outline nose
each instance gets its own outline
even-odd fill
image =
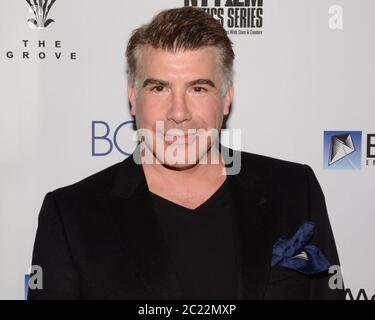
[[[168,111],[167,115],[167,119],[176,123],[184,123],[182,122],[187,121],[191,120],[191,115],[188,106],[187,107],[185,96],[183,92],[175,92],[172,94],[172,98],[171,105]]]

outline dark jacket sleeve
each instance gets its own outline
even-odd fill
[[[54,193],[50,192],[45,197],[39,214],[38,225],[33,252],[32,265],[37,265],[42,268],[43,284],[43,289],[33,289],[29,288],[28,293],[28,300],[41,299],[78,299],[80,295],[79,290],[79,282],[78,273],[73,260],[63,223],[59,212]]]
[[[308,193],[309,208],[310,220],[314,222],[315,224],[314,234],[311,243],[317,246],[327,258],[331,264],[339,266],[340,263],[334,237],[328,215],[324,195],[320,185],[312,169],[307,165],[305,165],[309,188]],[[333,274],[327,272],[311,277],[310,282],[310,299],[345,299],[345,290],[334,289],[334,290],[329,287],[329,279]]]

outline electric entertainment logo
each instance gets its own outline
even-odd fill
[[[361,169],[361,157],[362,135],[362,131],[324,131],[324,169]]]
[[[375,168],[375,134],[371,133],[373,134],[367,134],[366,145],[367,143],[366,150],[366,166],[374,166]]]
[[[229,35],[262,35],[263,19],[263,0],[184,0],[184,6],[188,6],[199,7],[219,21],[226,30]]]

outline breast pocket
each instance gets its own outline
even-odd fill
[[[276,300],[294,299],[298,300],[303,299],[308,299],[309,295],[309,277],[305,275],[294,270],[282,267],[277,266],[270,269],[264,298],[267,299],[278,299]]]
[[[273,283],[281,281],[290,281],[301,282],[299,281],[305,282],[308,280],[308,276],[294,270],[283,267],[275,266],[270,269],[268,280],[268,283]]]

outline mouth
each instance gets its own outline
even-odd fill
[[[178,134],[168,134],[164,135],[164,138],[165,142],[176,145],[179,145],[190,144],[194,142],[196,138],[196,134],[195,133],[193,134],[182,134],[184,135]]]

